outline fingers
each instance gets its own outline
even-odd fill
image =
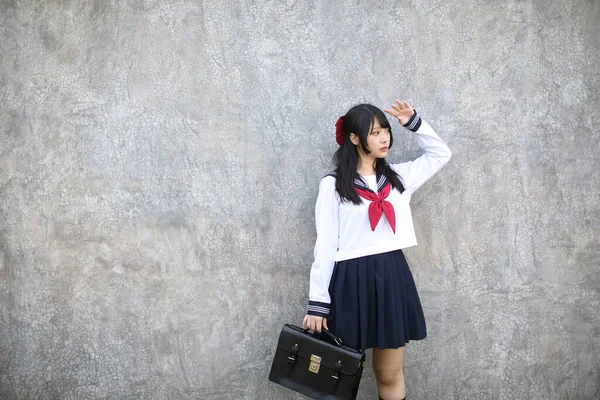
[[[321,333],[323,329],[329,330],[327,323],[327,318],[323,317],[317,317],[306,314],[304,318],[302,324],[302,329],[309,329],[316,332]]]
[[[320,333],[321,331],[321,327],[322,323],[320,319],[318,318],[315,318],[311,319],[311,329],[316,332]]]
[[[397,111],[401,111],[406,110],[411,108],[408,102],[399,100],[400,99],[396,99],[396,104],[393,105],[393,106]]]
[[[395,103],[391,105],[391,108],[384,109],[385,112],[392,115],[398,119],[400,123],[404,124],[406,122],[406,118],[410,118],[410,116],[414,113],[412,108],[407,101],[402,101],[398,99],[395,99]]]
[[[398,99],[396,99],[394,104],[391,106],[398,112],[400,112],[401,111],[403,107],[403,102]]]
[[[326,323],[326,318],[321,317],[317,317],[311,316],[307,314],[304,318],[302,325],[303,330],[304,329],[309,329],[319,333],[321,333],[322,326],[328,329]]]
[[[304,318],[303,323],[303,329],[307,329],[314,330],[315,325],[315,321],[314,320],[311,316],[307,314]]]
[[[393,108],[384,109],[384,111],[385,111],[392,115],[397,117],[402,111],[403,109],[401,103],[399,105],[398,101],[399,102],[397,99],[397,103],[390,106]]]
[[[400,102],[402,106],[401,107],[403,110],[408,111],[412,109],[412,108],[408,102],[406,101],[402,101]]]
[[[406,101],[402,101],[398,99],[396,99],[396,103],[392,105],[393,108],[398,111],[409,109],[411,108],[410,104]]]
[[[394,112],[393,115],[397,116],[402,112],[403,108],[403,104],[400,100],[396,99],[396,103],[391,105],[392,108]]]

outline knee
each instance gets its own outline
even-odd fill
[[[386,367],[384,368],[380,368],[374,369],[375,376],[378,383],[382,385],[389,385],[394,386],[403,376],[403,372],[401,367]]]

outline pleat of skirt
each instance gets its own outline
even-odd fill
[[[330,312],[327,322],[329,330],[341,338],[345,345],[362,350],[373,348],[385,349],[402,347],[411,340],[420,340],[426,337],[426,325],[424,315],[413,277],[403,252],[398,250],[336,262],[329,287],[329,292],[331,297]]]

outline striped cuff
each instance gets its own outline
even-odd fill
[[[405,127],[413,132],[417,131],[421,125],[421,118],[418,114],[416,110],[414,110],[414,113],[410,119],[407,123],[403,125]]]
[[[323,317],[327,317],[329,314],[330,308],[330,304],[322,302],[313,301],[309,301],[309,304],[307,308],[307,314],[310,315],[318,316]]]

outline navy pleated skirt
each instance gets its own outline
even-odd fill
[[[329,289],[331,299],[330,312],[327,322],[329,330],[341,338],[345,345],[362,350],[373,348],[385,349],[402,347],[411,340],[420,340],[426,338],[426,325],[424,315],[413,277],[402,250],[397,250],[384,253],[335,262]]]

